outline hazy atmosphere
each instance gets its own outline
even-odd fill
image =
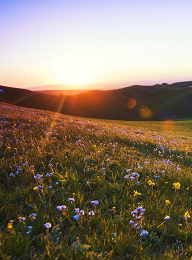
[[[0,0],[0,228],[0,259],[66,260],[149,260],[173,260],[192,259],[192,70],[192,0],[96,0]]]
[[[0,37],[1,41],[0,52],[0,85],[25,88],[49,84],[64,84],[72,87],[83,88],[95,84],[105,84],[110,87],[121,87],[133,84],[150,84],[191,80],[192,56],[192,33],[191,29],[192,19],[191,13],[192,5],[191,0],[159,1],[142,0],[132,1],[128,0],[112,1],[105,0],[89,1],[42,0],[14,1],[0,1]]]

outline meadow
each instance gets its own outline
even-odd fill
[[[192,212],[191,208],[192,202],[192,121],[142,122],[132,122],[97,120],[74,117],[51,112],[19,107],[1,103],[0,108],[0,243],[0,259],[7,259],[177,259],[190,259],[192,255]]]

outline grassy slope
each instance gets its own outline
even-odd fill
[[[192,120],[187,120],[183,121],[181,120],[177,120],[155,121],[145,122],[147,121],[117,121],[103,120],[103,122],[108,122],[112,124],[126,126],[130,126],[138,128],[144,128],[144,129],[157,131],[167,133],[174,135],[179,135],[183,136],[184,139],[186,135],[188,138],[192,138]],[[95,120],[93,119],[92,119],[93,121]]]
[[[191,256],[192,229],[191,218],[185,219],[184,214],[188,211],[191,215],[192,191],[191,168],[192,139],[189,135],[192,121],[180,122],[175,122],[175,132],[161,131],[161,122],[113,122],[101,120],[84,119],[43,111],[17,107],[1,103],[0,107],[1,117],[0,127],[1,132],[0,167],[0,204],[1,238],[0,257],[7,260],[10,255],[14,259],[99,259],[146,259],[153,255],[158,259],[163,259],[166,253],[168,259]],[[141,220],[136,220],[131,212],[140,205],[145,209],[145,214],[141,216]],[[75,208],[79,208],[86,213],[77,220],[72,219],[75,214]],[[55,208],[59,205],[66,205],[67,211],[61,212]],[[175,190],[172,185],[178,181],[181,185],[180,189]],[[141,237],[141,230],[146,230],[150,233],[146,237]],[[99,200],[99,205],[95,207],[90,203],[94,200]],[[53,226],[48,230],[44,226],[48,221]],[[75,198],[75,203],[69,203],[68,198]],[[36,220],[29,216],[33,213],[37,214]],[[171,216],[169,221],[163,220],[166,215]],[[95,212],[95,216],[88,216],[91,210]],[[135,227],[129,224],[130,219],[134,222]],[[165,200],[169,200],[171,205],[166,205]],[[135,172],[140,176],[132,178]],[[26,217],[23,223],[20,217]],[[127,180],[124,175],[130,175]],[[149,186],[151,180],[154,185]],[[51,177],[45,175],[52,173]],[[139,192],[138,196],[134,191]]]

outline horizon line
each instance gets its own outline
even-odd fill
[[[173,84],[178,83],[192,82],[192,80],[184,80],[182,81],[164,81],[160,83],[154,83],[154,81],[139,81],[139,83],[135,82],[136,83],[128,83],[124,82],[116,83],[111,82],[111,83],[101,83],[81,84],[45,84],[37,86],[26,87],[1,85],[0,83],[0,86],[4,87],[8,87],[13,88],[30,90],[37,89],[38,92],[38,88],[48,87],[52,87],[57,86],[61,88],[57,89],[42,89],[45,90],[59,90],[63,91],[68,90],[68,91],[73,90],[87,90],[85,91],[94,90],[110,90],[123,88],[135,86],[151,86],[167,84],[169,85]],[[108,85],[108,87],[94,89],[93,86],[97,86],[99,87],[101,85]],[[60,87],[65,87],[66,85],[66,88],[62,88]],[[79,88],[81,85],[82,87],[83,88]],[[73,88],[76,86],[78,88]],[[84,89],[83,87],[84,85],[85,87]],[[121,85],[126,85],[124,86]],[[69,87],[71,86],[72,88]]]

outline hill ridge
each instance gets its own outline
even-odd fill
[[[192,108],[191,104],[192,96],[192,81],[188,81],[184,82],[178,82],[171,84],[164,83],[151,86],[135,85],[119,89],[109,90],[91,90],[71,96],[67,95],[51,95],[25,89],[14,88],[10,87],[0,86],[1,91],[0,94],[0,102],[4,102],[21,106],[57,112],[64,114],[93,118],[124,120],[156,120],[177,119],[192,118]]]

